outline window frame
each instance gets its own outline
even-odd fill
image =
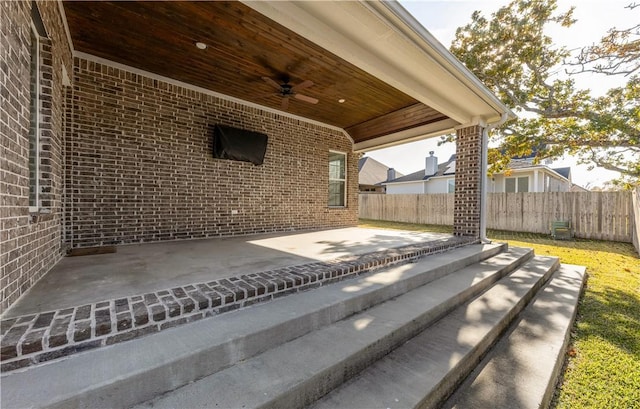
[[[329,154],[327,163],[328,165],[328,200],[327,204],[329,208],[346,208],[347,202],[347,168],[348,170],[347,161],[347,154],[348,153],[334,150],[329,150]],[[340,179],[336,179],[331,177],[331,167],[330,167],[332,154],[342,155],[344,158],[344,178]],[[343,183],[344,187],[342,198],[342,204],[338,205],[334,205],[330,203],[331,198],[331,194],[330,190],[331,182],[335,182],[337,181]]]
[[[447,182],[447,193],[455,193],[455,179],[448,179]]]
[[[544,192],[550,192],[551,190],[551,176],[547,174],[545,174],[544,177]]]
[[[30,213],[37,213],[40,209],[40,143],[41,139],[40,135],[41,115],[41,99],[42,81],[41,74],[42,70],[41,65],[41,38],[35,23],[32,21],[30,26],[32,39],[32,43],[30,46],[30,96],[29,100],[30,105],[29,128],[28,140],[30,145],[34,143],[34,179],[31,175],[32,167],[31,147],[29,147],[29,153],[28,157],[29,161],[29,191],[28,200]],[[31,83],[35,79],[36,85],[35,96],[31,92]],[[31,191],[32,187],[34,191],[34,199],[32,202]],[[35,114],[31,111],[33,103],[35,106]],[[33,72],[34,67],[31,65],[35,59],[35,72]],[[35,126],[31,123],[35,121]]]
[[[529,176],[515,176],[511,177],[506,177],[504,180],[504,192],[506,193],[526,193],[530,192],[531,188],[530,190]],[[527,181],[527,191],[525,192],[521,192],[519,189],[519,179],[526,179]],[[514,180],[514,188],[515,188],[514,192],[511,192],[507,191],[507,181],[509,180]]]

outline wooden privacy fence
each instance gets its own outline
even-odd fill
[[[368,219],[393,221],[424,224],[453,225],[453,209],[454,201],[453,194],[359,194],[359,217]]]
[[[559,192],[537,193],[489,193],[487,200],[487,227],[491,229],[540,233],[549,233],[551,221],[570,221],[576,237],[626,242],[632,242],[634,227],[634,210],[631,191],[620,192]],[[453,194],[412,194],[396,195],[374,194],[361,194],[359,202],[359,216],[363,218],[425,224],[453,225]]]

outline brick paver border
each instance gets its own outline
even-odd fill
[[[83,351],[132,339],[237,309],[332,283],[391,265],[408,262],[423,256],[442,252],[478,242],[474,237],[452,237],[443,239],[365,254],[277,269],[206,282],[186,285],[139,295],[108,300],[85,305],[5,319],[0,322],[1,333],[1,372],[6,372],[71,355]]]

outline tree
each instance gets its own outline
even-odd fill
[[[621,30],[614,28],[610,29],[607,34],[601,39],[600,43],[582,48],[579,54],[574,61],[569,61],[568,64],[574,66],[579,66],[579,70],[566,70],[571,74],[590,72],[608,75],[623,75],[627,76],[637,74],[640,70],[640,23],[632,27]],[[630,10],[640,7],[640,4],[633,3],[626,7]]]
[[[552,39],[543,32],[547,25],[556,23],[569,28],[575,21],[572,16],[573,8],[563,12],[557,12],[556,0],[514,0],[507,6],[501,8],[487,19],[478,11],[473,13],[471,23],[458,29],[451,50],[463,63],[509,107],[521,117],[507,123],[493,132],[499,147],[490,151],[490,161],[493,171],[506,169],[510,158],[535,153],[537,161],[547,158],[556,158],[566,153],[577,156],[580,162],[621,172],[624,178],[620,182],[631,186],[640,182],[640,79],[638,67],[640,45],[637,26],[628,30],[610,31],[599,44],[584,48],[576,55],[566,48],[553,46]],[[589,90],[578,89],[572,76],[592,71],[612,75],[628,75],[626,86],[611,89],[603,96],[592,96]]]

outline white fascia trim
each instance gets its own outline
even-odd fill
[[[459,123],[452,119],[447,119],[430,124],[386,135],[354,144],[354,152],[358,153],[380,149],[407,143],[430,138],[455,132],[455,127]]]
[[[380,4],[384,6],[403,22],[414,34],[417,45],[426,44],[430,45],[429,50],[424,51],[433,53],[440,62],[445,66],[450,66],[449,71],[455,76],[469,87],[469,89],[493,107],[498,113],[507,113],[509,118],[515,118],[516,114],[514,113],[498,98],[463,64],[438,40],[399,3],[395,0],[388,0],[378,3],[368,3],[376,6]],[[410,36],[406,31],[405,35]]]
[[[425,180],[426,181],[434,180],[439,179],[455,179],[455,174],[448,174],[446,175],[432,176]]]
[[[427,181],[422,179],[420,180],[409,181],[395,182],[382,182],[381,185],[397,185],[412,184],[416,184],[420,183],[421,184]]]
[[[519,173],[517,174],[539,170],[545,172],[549,174],[557,179],[560,179],[565,181],[570,182],[568,178],[566,178],[552,169],[544,165],[535,165],[528,167],[524,168],[512,169],[511,172],[512,174]],[[504,174],[504,172],[500,172],[495,175],[502,175],[506,178],[512,177]]]
[[[524,168],[512,169],[509,170],[511,174],[520,173],[530,172],[536,170],[542,170],[544,166],[540,165],[535,165],[528,167]],[[505,172],[501,172],[496,174],[501,174],[505,176],[505,177],[511,177],[504,174],[506,173]]]
[[[448,116],[459,124],[471,122],[477,116],[488,122],[497,121],[506,110],[512,114],[504,105],[498,109],[488,102],[483,95],[461,80],[462,76],[452,64],[444,64],[440,53],[434,51],[429,39],[417,36],[404,20],[400,18],[381,2],[320,2],[312,1],[290,2],[269,2],[244,0],[245,4],[263,15],[295,32],[334,54],[376,77],[402,92]]]
[[[545,165],[541,165],[541,170],[544,172],[548,173],[552,176],[570,183],[572,183],[569,179],[560,174],[554,170]]]
[[[432,176],[427,179],[423,179],[412,181],[390,182],[381,182],[381,185],[394,185],[414,183],[423,183],[438,179],[452,179],[454,175],[442,175],[438,176]]]
[[[535,166],[524,168],[515,169],[511,170],[512,174],[518,173],[523,173],[530,172],[536,170],[542,171],[550,174],[550,175],[563,180],[569,181],[568,179],[559,174],[553,170],[543,165],[538,165],[540,166]],[[455,173],[446,174],[435,176],[431,176],[428,180],[455,177]],[[500,172],[493,175],[494,176],[502,176],[506,178],[513,177],[505,175],[505,172]],[[388,182],[391,183],[411,183],[406,181],[404,182]]]
[[[248,107],[255,108],[289,118],[335,130],[341,132],[353,145],[354,142],[350,135],[342,128],[300,116],[285,112],[265,106],[223,94],[201,87],[140,69],[80,51],[74,50],[73,55],[78,58],[106,65],[136,74],[175,85],[180,87],[216,97],[228,101],[244,105]]]

